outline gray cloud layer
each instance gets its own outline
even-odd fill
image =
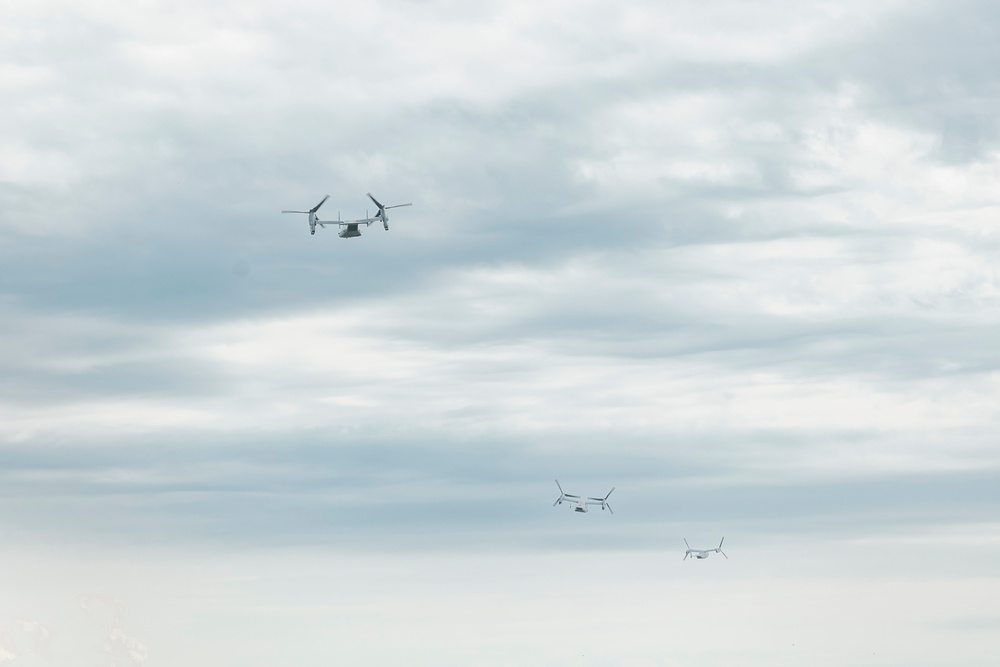
[[[504,554],[513,559],[544,558],[546,553],[675,552],[681,536],[741,544],[758,577],[815,576],[825,568],[858,582],[873,559],[887,563],[916,546],[901,572],[926,581],[946,578],[953,549],[969,554],[964,577],[994,577],[997,544],[977,534],[995,534],[997,457],[998,159],[997,9],[987,2],[681,3],[478,5],[396,2],[327,8],[307,2],[87,7],[54,2],[0,10],[0,123],[0,297],[0,530],[7,544],[139,549],[222,550],[281,547],[295,554]],[[389,234],[376,226],[347,241],[279,210],[311,206],[329,192],[324,219],[364,215],[369,191],[386,201],[415,203],[396,212]],[[576,516],[552,507],[555,477],[587,496],[615,487],[615,516]],[[995,617],[995,607],[937,620],[951,633]],[[742,664],[797,664],[794,657],[757,654]],[[793,556],[780,565],[768,558],[776,546]],[[636,649],[632,665],[660,654]],[[498,566],[498,585],[518,577]]]

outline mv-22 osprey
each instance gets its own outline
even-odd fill
[[[604,498],[589,497],[585,498],[571,494],[567,494],[563,491],[559,482],[555,480],[560,492],[559,496],[553,504],[555,506],[560,504],[565,501],[575,505],[574,512],[588,513],[590,505],[599,505],[602,510],[606,509],[615,514],[606,500],[616,488],[614,486]]]
[[[706,559],[713,553],[717,552],[722,554],[728,560],[728,556],[722,551],[722,545],[725,539],[723,536],[718,547],[713,549],[692,549],[684,537],[684,542],[687,548],[683,560],[686,560],[690,555],[697,559]]]
[[[293,210],[283,210],[282,213],[299,213],[308,214],[309,218],[310,234],[314,235],[317,224],[324,229],[327,224],[336,224],[343,228],[338,235],[342,238],[348,238],[360,236],[359,224],[363,224],[367,227],[374,222],[381,221],[387,232],[389,228],[388,223],[389,216],[388,209],[408,206],[412,206],[412,203],[387,206],[383,205],[368,192],[368,196],[378,208],[377,213],[373,216],[362,219],[352,220],[341,220],[339,212],[337,221],[321,221],[316,213],[329,197],[328,194],[315,206],[307,211]]]

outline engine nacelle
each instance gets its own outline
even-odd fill
[[[387,221],[383,220],[383,224],[385,231],[388,231],[389,227]]]

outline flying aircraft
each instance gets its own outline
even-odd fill
[[[313,236],[315,233],[315,229],[317,224],[325,228],[325,225],[319,219],[316,214],[318,210],[325,202],[330,197],[327,194],[317,205],[308,211],[292,210],[282,210],[282,213],[299,213],[308,214],[308,220],[310,228],[310,232]]]
[[[684,541],[687,548],[683,561],[684,560],[691,556],[697,559],[707,559],[711,553],[716,552],[720,553],[728,560],[728,556],[722,551],[722,545],[725,537],[723,537],[718,547],[713,549],[692,549],[684,537]]]
[[[604,498],[597,498],[593,497],[583,498],[577,495],[567,494],[563,491],[559,482],[555,480],[561,494],[554,503],[553,506],[559,505],[564,501],[575,504],[574,511],[585,513],[589,511],[589,505],[600,505],[602,510],[606,509],[615,514],[606,500],[616,488],[614,486]]]
[[[362,236],[358,225],[363,224],[367,227],[374,222],[381,219],[382,209],[375,216],[357,220],[341,220],[339,212],[337,221],[324,221],[319,218],[317,214],[318,209],[322,206],[329,197],[327,194],[317,205],[308,211],[290,210],[283,210],[282,213],[301,213],[309,215],[310,234],[315,234],[315,230],[317,225],[324,228],[328,225],[336,224],[342,228],[338,235],[342,238],[348,238]]]
[[[374,221],[381,220],[386,231],[389,229],[388,222],[388,215],[387,210],[389,209],[401,207],[412,206],[412,203],[407,203],[389,206],[385,206],[375,199],[371,193],[367,193],[367,195],[375,204],[378,208],[378,212],[373,217],[367,220]]]

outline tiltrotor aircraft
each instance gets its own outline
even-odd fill
[[[590,505],[599,505],[602,510],[606,509],[615,514],[606,500],[616,488],[614,487],[602,498],[589,497],[585,498],[571,494],[567,494],[563,491],[559,482],[555,480],[560,492],[559,496],[552,506],[558,505],[565,501],[575,505],[574,512],[588,513]]]
[[[409,203],[387,206],[383,205],[368,192],[369,197],[379,209],[374,216],[353,220],[341,220],[339,213],[337,221],[321,221],[317,215],[317,211],[330,196],[326,195],[315,207],[307,211],[295,210],[283,210],[282,213],[297,213],[308,214],[309,218],[310,234],[314,235],[317,225],[323,228],[328,224],[336,224],[342,228],[338,235],[342,238],[349,238],[361,236],[359,225],[364,224],[366,227],[377,221],[381,221],[386,231],[388,231],[388,209],[413,205]]]
[[[718,552],[728,559],[728,557],[722,550],[722,545],[725,538],[723,537],[718,547],[713,549],[692,549],[684,537],[684,541],[687,548],[683,561],[684,560],[691,556],[697,559],[705,559],[709,557],[711,553]]]

